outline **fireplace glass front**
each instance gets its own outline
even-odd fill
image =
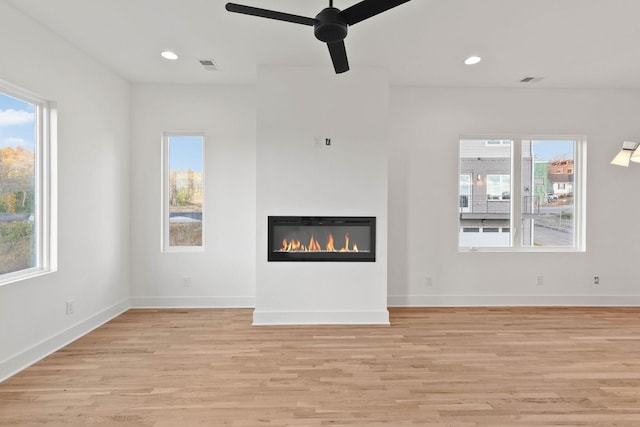
[[[268,261],[335,261],[358,262],[375,262],[375,249],[376,217],[334,217],[268,216]]]

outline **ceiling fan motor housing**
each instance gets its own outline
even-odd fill
[[[336,43],[342,41],[347,36],[348,30],[348,25],[344,18],[340,14],[340,10],[336,8],[330,7],[322,10],[316,17],[316,23],[314,26],[314,34],[317,39],[326,43]]]

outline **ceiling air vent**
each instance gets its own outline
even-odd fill
[[[199,62],[203,67],[204,68],[209,71],[218,71],[218,67],[212,59],[198,59]]]
[[[544,77],[534,77],[528,76],[530,77],[525,77],[519,81],[522,83],[537,83],[544,79],[542,78]]]

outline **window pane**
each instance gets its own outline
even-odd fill
[[[509,175],[487,175],[487,196],[488,200],[510,200],[511,184]]]
[[[460,203],[459,207],[461,212],[470,212],[471,194],[471,176],[467,174],[461,174],[460,177],[459,187],[460,195]]]
[[[36,119],[37,105],[0,93],[0,275],[38,267],[36,209],[36,164],[35,160],[36,144]]]
[[[168,196],[169,208],[168,212],[169,232],[169,247],[197,247],[202,246],[203,180],[203,136],[168,136],[168,151],[169,183]]]
[[[500,186],[500,176],[496,175],[487,175],[487,196],[488,200],[499,200],[501,191]]]
[[[509,230],[511,226],[511,163],[512,141],[505,140],[466,139],[460,141],[460,197],[462,202],[463,196],[468,196],[468,206],[460,207],[460,220],[459,247],[507,247],[511,245],[511,236]],[[496,233],[497,229],[503,229],[502,233]],[[468,181],[462,178],[468,176]]]
[[[574,245],[574,231],[575,227],[574,212],[574,197],[573,190],[574,184],[575,142],[566,140],[527,140],[522,142],[522,169],[523,223],[522,246],[533,246],[570,247]]]

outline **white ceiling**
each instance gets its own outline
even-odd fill
[[[640,0],[414,0],[351,27],[345,41],[352,70],[361,67],[385,67],[393,85],[488,87],[589,88],[640,88]],[[334,73],[326,46],[314,38],[312,27],[231,13],[224,10],[224,0],[5,0],[132,82],[237,84],[255,82],[257,64],[317,65]],[[233,0],[238,3],[312,17],[329,4],[327,0]],[[205,71],[197,62],[197,58],[213,58],[220,68],[218,72]],[[173,62],[162,59],[159,54],[162,49],[172,49],[180,55],[180,60]],[[470,54],[482,55],[483,61],[475,66],[465,66],[462,61]],[[543,77],[542,82],[525,84],[518,81],[527,76]],[[357,0],[335,0],[335,6],[344,10]]]

